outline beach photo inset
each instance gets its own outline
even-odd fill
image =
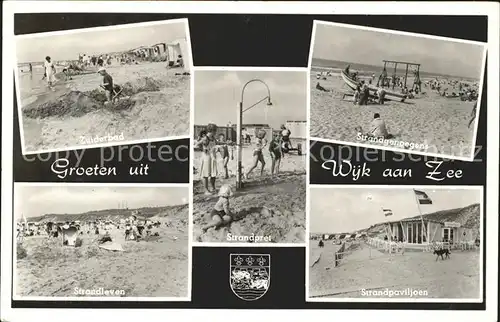
[[[99,299],[112,300],[116,298],[121,301],[142,299],[186,301],[190,296],[190,251],[188,230],[189,220],[189,188],[162,185],[116,186],[77,184],[26,184],[16,183],[14,187],[14,226],[15,246],[13,275],[14,279],[14,298],[20,300],[92,300]]]
[[[417,187],[399,186],[392,187],[384,186],[340,186],[318,187],[310,188],[310,226],[308,268],[308,300],[318,302],[331,301],[392,301],[455,302],[480,302],[482,298],[482,249],[484,241],[482,237],[483,195],[482,187],[424,186]]]
[[[473,159],[486,57],[486,47],[483,43],[348,25],[315,21],[309,62],[311,85],[310,135],[315,139],[418,154],[445,157],[469,161]]]
[[[203,69],[195,69],[194,115],[194,142],[193,229],[195,242],[226,243],[305,243],[307,100],[307,69],[239,68]]]
[[[156,139],[166,139],[190,135],[190,72],[192,61],[187,18],[166,21],[15,36],[15,51],[17,66],[15,70],[17,102],[23,154],[35,153],[140,142]]]

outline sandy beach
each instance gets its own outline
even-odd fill
[[[310,246],[309,297],[366,298],[361,289],[381,291],[387,288],[396,291],[402,291],[408,289],[427,291],[428,296],[413,296],[413,298],[480,298],[480,279],[479,252],[469,251],[453,251],[450,259],[436,261],[435,255],[427,252],[408,252],[389,255],[372,248],[362,243],[343,259],[338,267],[334,267],[334,252],[339,248],[330,241],[325,242],[325,247],[321,249],[317,246],[318,241],[312,239]],[[317,263],[310,267],[320,252],[321,257]],[[398,297],[409,297],[407,296],[394,296]]]
[[[92,72],[72,76],[71,80],[64,81],[61,75],[55,87],[55,92],[35,90],[31,93],[21,90],[21,117],[26,152],[99,144],[91,140],[96,137],[121,136],[118,140],[126,142],[145,139],[155,139],[189,134],[189,108],[190,76],[174,75],[184,71],[178,68],[167,69],[164,61],[157,63],[142,63],[134,65],[112,65],[107,67],[107,71],[113,78],[114,83],[122,86],[125,99],[121,100],[113,106],[104,106],[104,92],[98,87],[102,82],[102,77],[96,73]],[[19,77],[37,77],[37,76],[23,75]]]
[[[74,292],[75,288],[90,290],[102,288],[106,290],[125,290],[125,297],[188,297],[188,262],[187,207],[173,213],[161,213],[150,219],[159,221],[163,224],[155,230],[161,237],[148,241],[125,241],[123,230],[114,229],[109,232],[113,240],[122,245],[124,252],[109,251],[98,247],[97,240],[100,236],[92,234],[79,235],[83,242],[81,247],[62,246],[60,238],[49,238],[45,236],[25,237],[21,247],[27,251],[27,257],[17,260],[15,276],[16,294],[20,296],[35,296],[60,297],[77,296]]]
[[[195,170],[193,203],[194,233],[194,241],[201,242],[228,242],[226,238],[228,233],[239,236],[248,236],[253,234],[257,236],[270,236],[271,242],[278,243],[303,243],[305,239],[305,211],[306,189],[306,155],[286,154],[282,160],[279,176],[271,177],[270,172],[271,159],[268,153],[264,153],[266,164],[264,178],[259,177],[260,168],[256,168],[242,190],[236,192],[230,200],[231,209],[235,217],[235,221],[224,227],[217,229],[210,229],[203,234],[200,228],[210,220],[210,213],[218,199],[217,195],[207,196],[203,195],[204,190],[200,176]],[[223,179],[221,159],[218,165],[219,176],[216,183],[217,189],[223,184],[229,184],[234,187],[236,174],[236,150],[234,150],[234,160],[228,162],[230,179]],[[242,160],[244,172],[251,166],[251,149],[244,147]],[[200,152],[196,152],[194,162],[195,169],[200,169]],[[292,140],[294,145],[300,141]],[[301,141],[304,148],[306,141]]]
[[[394,134],[394,140],[416,145],[423,145],[413,149],[409,146],[404,147],[386,144],[387,148],[402,148],[410,151],[431,153],[459,157],[471,157],[471,149],[474,144],[473,139],[475,126],[468,127],[474,102],[462,101],[458,98],[449,98],[443,97],[429,87],[422,85],[422,93],[417,95],[414,99],[407,99],[404,103],[397,101],[389,101],[382,105],[373,104],[365,106],[354,105],[352,101],[342,100],[344,93],[352,93],[340,76],[340,70],[332,71],[332,76],[327,76],[325,80],[316,78],[317,70],[311,70],[311,88],[310,135],[314,137],[328,139],[357,144],[367,144],[377,146],[384,144],[358,140],[355,128],[360,125],[366,131],[373,118],[374,113],[379,113],[386,123],[389,133]],[[315,88],[318,82],[330,92],[321,91]],[[453,89],[450,84],[447,93],[454,92],[458,93],[458,89]],[[408,77],[408,84],[413,84],[413,79]],[[421,78],[423,83],[428,79]],[[360,79],[368,78],[361,75]]]

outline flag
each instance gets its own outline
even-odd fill
[[[393,214],[392,210],[391,209],[387,209],[383,208],[382,211],[383,211],[385,216],[387,217],[388,216],[392,216]]]
[[[432,204],[432,201],[426,193],[422,191],[416,190],[414,190],[418,203],[422,205],[423,204]]]

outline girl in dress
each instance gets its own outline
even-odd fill
[[[207,128],[207,132],[206,136],[202,137],[198,143],[196,147],[202,150],[202,160],[200,172],[202,177],[203,177],[205,190],[205,195],[210,195],[216,191],[215,183],[217,175],[217,170],[216,155],[217,149],[215,135],[218,127],[214,124],[208,124]],[[209,180],[210,182],[211,190],[209,187]]]

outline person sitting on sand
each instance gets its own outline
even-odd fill
[[[385,121],[382,120],[379,113],[375,113],[373,121],[371,123],[371,131],[367,134],[374,137],[380,137],[387,138],[389,135],[386,126]]]
[[[264,155],[263,157],[262,149],[267,145],[267,141],[265,138],[266,134],[266,130],[260,129],[257,134],[256,136],[253,154],[253,164],[248,171],[244,176],[246,180],[250,174],[257,166],[260,161],[261,165],[261,170],[260,175],[263,176],[265,164]]]
[[[228,166],[229,158],[231,158],[231,160],[234,160],[233,150],[229,147],[228,143],[229,142],[225,140],[225,137],[223,133],[219,134],[218,149],[222,157],[223,162],[223,166],[225,175],[225,179],[229,179],[228,170]]]
[[[316,89],[320,90],[321,91],[328,92],[330,91],[321,86],[319,82],[317,82]]]
[[[274,174],[278,174],[280,166],[282,154],[281,147],[281,142],[280,135],[277,133],[275,133],[269,145],[269,150],[271,157],[272,160],[271,165],[271,176],[274,176]]]
[[[205,195],[210,195],[216,190],[215,185],[217,174],[217,168],[216,153],[217,147],[216,145],[215,134],[217,130],[217,126],[214,124],[208,124],[206,136],[203,137],[197,144],[197,148],[201,149],[203,152],[200,172],[204,180]],[[211,185],[211,191],[209,188],[209,180]]]
[[[176,62],[179,67],[183,68],[184,66],[182,55],[178,55],[177,60],[177,62]]]
[[[103,67],[104,61],[101,55],[97,60],[97,64],[99,67]]]
[[[56,70],[50,56],[46,56],[44,64],[45,72],[44,76],[47,80],[48,88],[54,91],[53,84],[56,80],[55,76]]]
[[[107,104],[108,103],[112,102],[114,93],[113,78],[109,75],[104,67],[100,67],[102,68],[99,68],[98,72],[103,78],[103,83],[101,87],[105,90],[107,100]]]
[[[201,229],[205,232],[210,228],[214,227],[217,228],[221,226],[226,225],[232,221],[232,215],[230,209],[229,199],[233,194],[231,189],[229,185],[222,185],[219,191],[219,198],[213,209],[210,214],[211,218],[210,222]]]

